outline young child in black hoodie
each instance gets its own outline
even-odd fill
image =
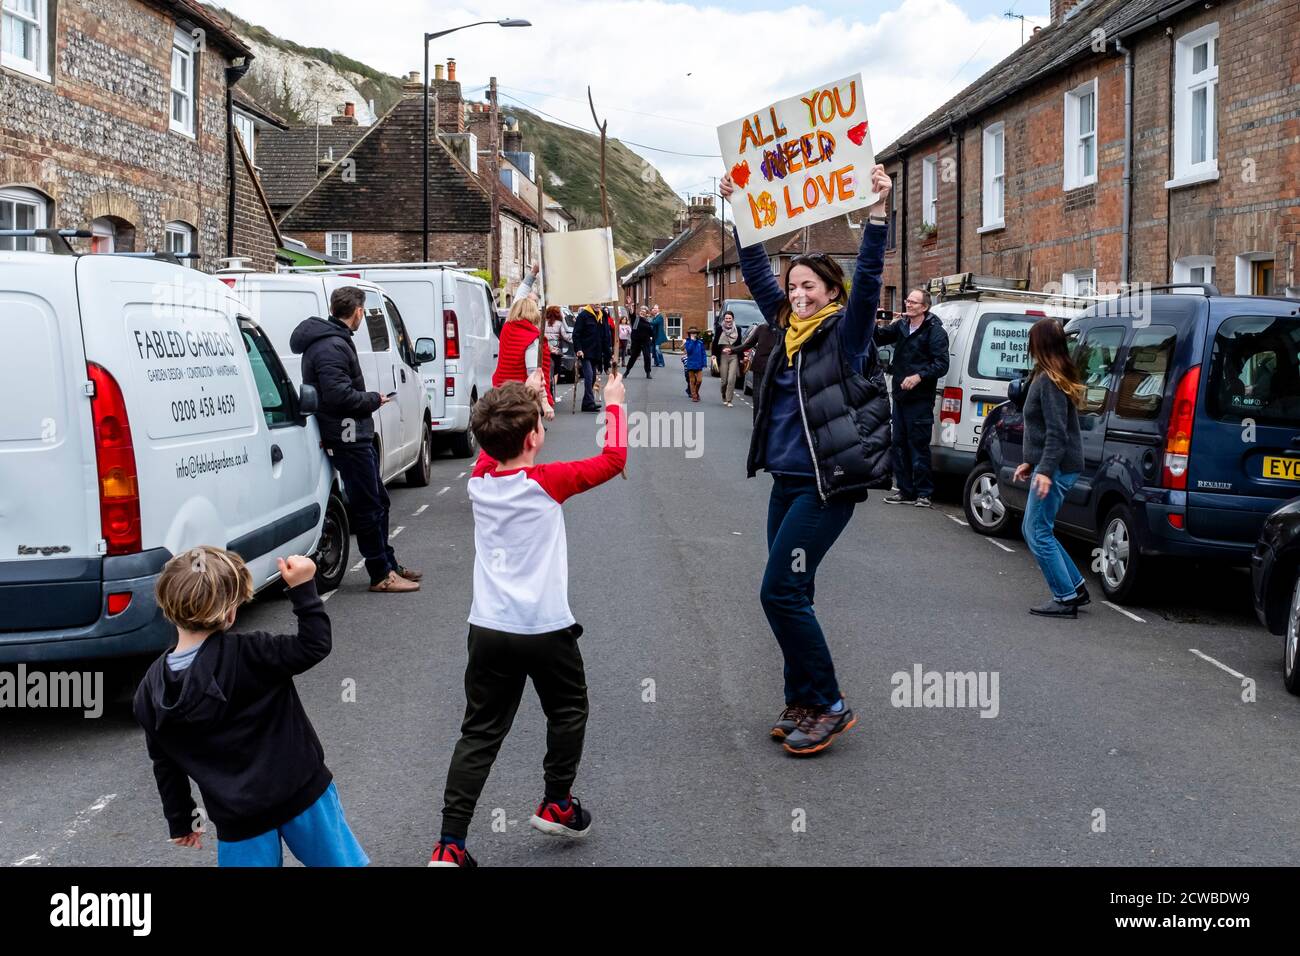
[[[152,664],[134,697],[134,715],[143,727],[173,844],[201,848],[202,815],[195,806],[187,777],[197,782],[207,815],[217,828],[218,866],[281,866],[282,843],[306,866],[364,866],[370,862],[347,825],[320,743],[297,694],[292,678],[323,660],[331,650],[331,626],[314,584],[315,564],[301,555],[277,561],[298,621],[298,635],[230,634],[238,607],[253,597],[252,577],[238,554],[206,546],[186,551],[167,562],[156,585],[157,602],[166,617],[179,628],[178,642]]]

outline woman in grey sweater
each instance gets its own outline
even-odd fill
[[[1031,609],[1032,615],[1075,618],[1078,608],[1091,602],[1082,574],[1054,535],[1054,523],[1062,502],[1083,469],[1083,455],[1078,409],[1086,391],[1069,353],[1061,321],[1045,317],[1034,324],[1030,331],[1029,354],[1035,365],[1024,406],[1024,462],[1016,468],[1015,481],[1032,481],[1022,527],[1023,537],[1043,572],[1053,596],[1051,603]]]

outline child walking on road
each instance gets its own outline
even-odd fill
[[[471,426],[483,450],[468,483],[475,528],[474,596],[469,621],[465,716],[447,775],[440,837],[428,866],[477,866],[464,846],[476,804],[520,703],[526,679],[531,678],[547,720],[547,752],[543,763],[545,792],[530,825],[547,834],[581,839],[589,833],[593,817],[570,792],[582,753],[588,707],[584,667],[577,641],[583,630],[570,611],[567,594],[567,541],[561,505],[572,496],[591,489],[617,476],[627,463],[623,378],[613,369],[605,386],[606,436],[602,454],[580,461],[540,464],[535,461],[545,441],[540,396],[545,385],[539,371],[526,382],[508,382],[489,391],[472,409]]]
[[[702,383],[703,371],[707,365],[707,350],[703,342],[700,338],[696,327],[691,327],[688,331],[688,336],[684,343],[684,350],[683,361],[686,371],[688,387],[688,392],[693,402],[700,402],[699,389]]]
[[[198,784],[206,814],[216,826],[218,866],[281,866],[283,842],[305,866],[366,866],[369,861],[347,823],[319,741],[296,692],[293,679],[324,659],[331,650],[331,626],[314,584],[315,564],[306,557],[292,556],[277,563],[298,620],[298,634],[230,633],[239,606],[253,597],[252,577],[238,554],[207,546],[183,552],[166,563],[155,588],[160,609],[178,629],[178,643],[154,662],[134,695],[134,714],[144,731],[173,844],[201,849],[202,817],[191,795],[189,778]]]

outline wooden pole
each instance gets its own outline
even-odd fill
[[[589,104],[594,121],[600,132],[600,189],[604,226],[607,230],[611,228],[606,185],[606,155],[607,121],[602,122],[596,114],[590,84],[588,90]],[[612,331],[613,365],[615,372],[619,372],[621,363],[619,344],[617,313],[617,298],[613,300],[615,325]],[[626,470],[622,470],[621,477],[626,480]]]

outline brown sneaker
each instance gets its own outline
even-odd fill
[[[814,709],[803,705],[793,704],[787,706],[781,713],[776,723],[770,731],[770,735],[774,740],[785,740]]]
[[[397,593],[404,592],[412,592],[420,590],[419,583],[407,580],[394,571],[390,571],[387,577],[383,580],[370,586],[369,590],[373,592]]]
[[[395,572],[401,577],[409,581],[418,582],[422,580],[423,576],[423,572],[418,570],[411,569],[404,566],[398,565]]]
[[[793,732],[788,735],[783,744],[783,748],[789,753],[796,756],[807,756],[821,751],[830,746],[836,736],[856,725],[856,716],[846,703],[840,713],[834,713],[827,707],[812,709]]]

